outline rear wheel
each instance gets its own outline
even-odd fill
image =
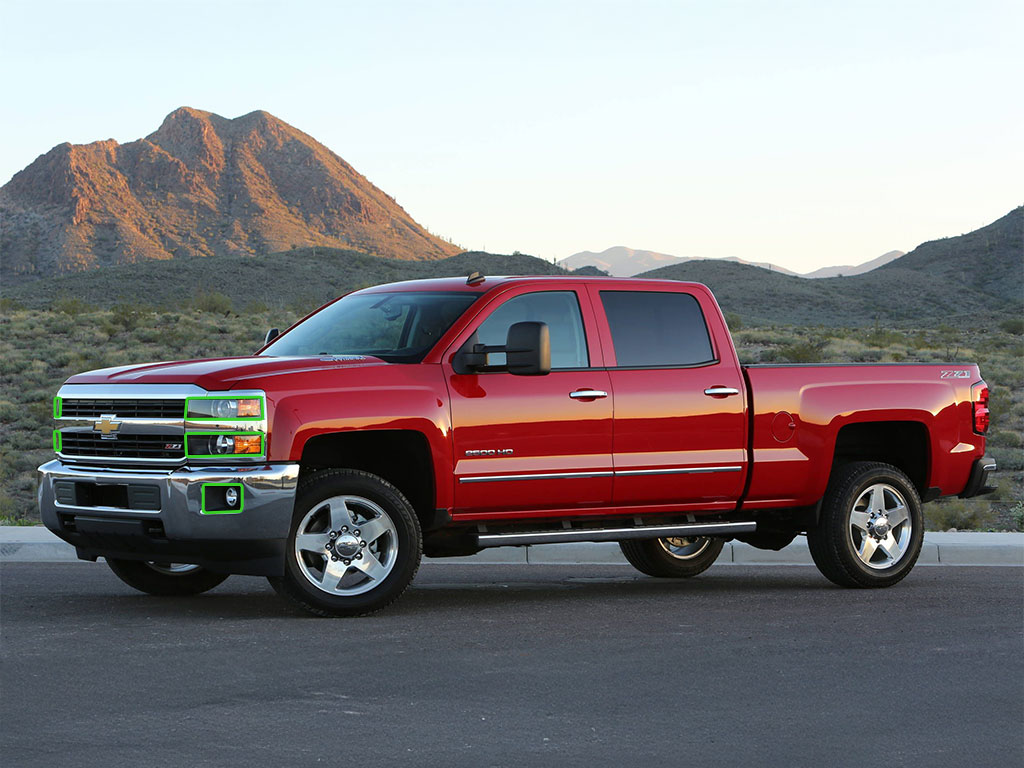
[[[328,470],[314,474],[300,486],[285,555],[285,576],[269,580],[277,592],[309,612],[322,616],[354,616],[368,614],[386,607],[405,591],[417,571],[422,553],[422,541],[418,520],[410,504],[397,488],[375,475],[355,470]]]
[[[706,570],[716,561],[724,546],[724,542],[721,538],[703,537],[671,537],[651,540],[632,540],[620,542],[619,546],[627,560],[640,571],[650,576],[670,578],[683,578],[695,576]]]
[[[823,575],[838,585],[852,587],[887,587],[903,579],[911,570],[919,557],[923,540],[923,516],[917,490],[907,476],[895,466],[874,462],[854,462],[839,468],[830,482],[823,501],[819,522],[807,535],[809,549],[816,565]]]
[[[182,596],[199,594],[214,588],[228,578],[228,574],[216,573],[205,569],[197,565],[165,562],[107,559],[108,566],[123,582],[140,591],[159,596]]]

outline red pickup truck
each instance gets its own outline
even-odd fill
[[[405,282],[359,290],[328,304],[279,335],[274,329],[256,356],[127,366],[70,377],[54,400],[56,459],[40,467],[39,499],[43,523],[90,561],[102,556],[125,583],[153,594],[194,594],[213,588],[231,573],[265,575],[280,594],[319,615],[358,615],[380,609],[404,593],[422,558],[467,555],[489,547],[584,541],[617,541],[630,564],[653,577],[689,577],[708,569],[729,539],[778,550],[805,531],[815,563],[828,580],[849,587],[888,587],[906,576],[917,560],[923,537],[922,503],[944,495],[972,496],[987,492],[995,463],[985,456],[989,390],[974,364],[741,365],[722,314],[710,290],[701,284],[651,280],[560,277],[473,277]]]

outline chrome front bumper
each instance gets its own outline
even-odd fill
[[[291,522],[299,471],[298,464],[160,469],[117,469],[71,464],[56,459],[39,467],[39,503],[42,520],[46,527],[76,547],[80,558],[92,560],[100,557],[194,563],[220,571],[274,576],[283,572],[283,553]],[[226,483],[241,485],[242,511],[231,513],[203,512],[203,485]],[[124,501],[114,506],[92,503],[89,499],[145,498],[145,505]],[[145,494],[130,493],[141,488]],[[123,486],[125,492],[109,486]]]

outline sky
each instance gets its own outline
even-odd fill
[[[798,271],[859,262],[986,225],[1024,202],[1024,4],[1018,0],[842,2],[835,1],[529,2],[344,2],[117,1],[0,0],[0,66],[5,73],[0,119],[0,184],[60,142],[131,141],[152,133],[171,110],[186,105],[232,118],[262,108],[318,139],[394,198],[421,224],[468,249],[528,253],[548,259],[619,245],[689,257],[735,257],[774,263]]]

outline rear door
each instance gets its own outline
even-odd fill
[[[455,513],[486,517],[540,514],[550,510],[605,507],[610,503],[612,487],[612,403],[608,373],[603,369],[598,334],[585,286],[559,283],[556,290],[522,286],[496,297],[456,341],[443,362],[451,401],[455,466]],[[509,326],[519,321],[542,321],[550,327],[553,371],[543,376],[516,376],[503,371],[460,374],[452,366],[452,356],[475,332],[478,343],[503,346]]]
[[[747,471],[745,389],[742,374],[721,315],[711,295],[692,286],[646,290],[608,290],[592,284],[590,290],[602,337],[615,403],[613,457],[615,472],[613,502],[616,506],[667,505],[677,508],[700,507],[709,511],[731,508],[741,496]]]

